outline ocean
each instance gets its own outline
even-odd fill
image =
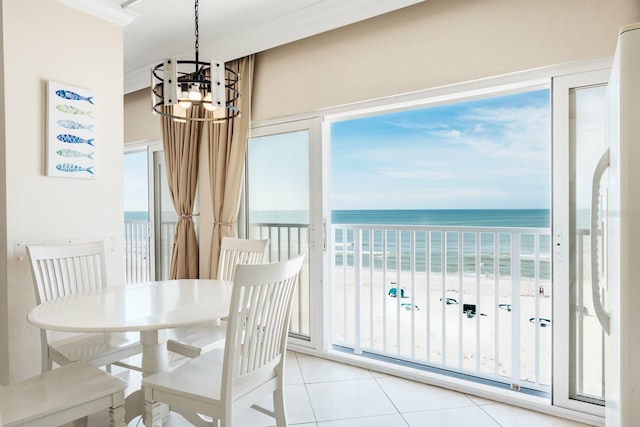
[[[443,210],[338,210],[332,211],[332,223],[337,224],[371,224],[404,225],[458,226],[487,227],[525,227],[546,228],[550,227],[550,213],[548,209],[470,209],[454,210],[447,209]]]
[[[405,225],[462,226],[487,227],[525,227],[550,228],[550,211],[546,209],[474,209],[452,210],[332,210],[332,224],[370,224]],[[307,211],[253,211],[251,215],[251,221],[261,223],[282,223],[305,224],[309,221]],[[125,221],[148,221],[148,211],[125,211],[124,216]]]

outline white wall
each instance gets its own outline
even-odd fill
[[[123,32],[121,27],[80,12],[53,0],[2,0],[2,25],[4,40],[4,89],[5,127],[0,143],[7,155],[0,162],[6,169],[5,194],[1,194],[6,207],[0,218],[6,213],[7,234],[2,236],[7,269],[0,272],[0,299],[6,299],[8,307],[0,306],[0,318],[7,317],[8,338],[0,333],[0,348],[8,348],[8,378],[0,377],[0,382],[16,381],[40,372],[40,346],[38,330],[26,322],[27,313],[36,304],[28,262],[16,260],[16,246],[24,243],[47,241],[79,240],[107,238],[109,278],[118,283],[123,281],[123,149]],[[48,79],[91,90],[95,93],[96,178],[92,180],[45,177],[45,89]],[[5,373],[7,361],[0,358]]]
[[[579,60],[600,58],[613,55],[619,27],[640,20],[640,2],[635,0],[428,0],[422,3],[372,19],[261,53],[257,56],[252,118],[258,120],[284,116],[318,109],[421,90],[524,70]]]

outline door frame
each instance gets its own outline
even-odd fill
[[[570,113],[569,94],[571,89],[606,84],[609,77],[610,68],[594,68],[589,71],[580,72],[552,77],[552,232],[554,249],[553,262],[553,313],[554,325],[553,329],[552,380],[552,405],[598,416],[604,417],[605,413],[604,406],[576,400],[570,398],[570,342],[571,338],[570,317],[570,292],[569,288],[570,264],[568,259],[569,249],[570,217],[569,194],[570,178],[569,174],[570,156]]]

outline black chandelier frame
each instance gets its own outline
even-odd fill
[[[240,95],[238,88],[239,74],[221,62],[204,62],[199,60],[199,29],[198,0],[194,0],[195,22],[195,60],[178,60],[174,58],[167,59],[152,69],[152,107],[153,113],[179,121],[224,122],[240,116],[241,112],[238,106],[238,102]],[[198,105],[203,106],[210,104],[203,117],[193,117],[189,113],[189,109]],[[180,98],[180,94],[188,94],[195,91],[199,91],[199,96],[194,99]],[[182,102],[189,102],[188,109],[178,105]],[[220,108],[224,108],[224,115],[217,114]]]

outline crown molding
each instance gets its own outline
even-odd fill
[[[152,67],[151,65],[147,68],[143,68],[129,73],[125,73],[124,78],[124,87],[123,87],[125,95],[151,86],[151,71]]]
[[[124,27],[132,22],[138,15],[130,9],[124,10],[117,4],[107,0],[56,0],[59,2],[112,23]]]

